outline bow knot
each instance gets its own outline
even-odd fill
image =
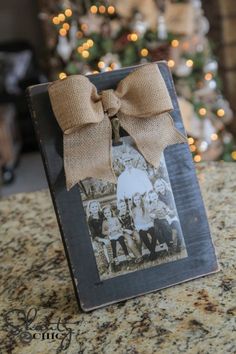
[[[116,115],[120,109],[121,107],[121,101],[119,97],[118,97],[113,89],[108,89],[110,90],[105,90],[101,92],[101,95],[104,112],[106,112],[110,118]]]
[[[186,137],[177,130],[169,113],[173,108],[169,94],[157,64],[153,63],[141,66],[132,72],[120,82],[115,90],[111,89],[102,91],[98,94],[96,87],[85,76],[79,75],[70,76],[66,79],[57,81],[49,85],[49,95],[55,116],[64,134],[64,165],[68,190],[81,180],[90,177],[101,179],[114,183],[116,182],[116,177],[112,167],[111,144],[112,129],[110,118],[117,115],[120,125],[134,140],[138,149],[148,162],[158,168],[161,155],[166,146],[173,144],[186,142]]]

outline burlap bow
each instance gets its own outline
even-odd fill
[[[135,141],[137,148],[149,163],[158,168],[161,154],[166,146],[173,144],[186,142],[186,137],[176,130],[172,119],[169,113],[173,108],[169,94],[157,64],[148,64],[139,67],[120,82],[115,90],[111,89],[98,93],[96,88],[87,77],[80,75],[70,76],[66,79],[57,81],[49,85],[49,95],[55,116],[64,134],[64,165],[68,190],[81,180],[92,177],[115,183],[116,179],[112,166],[111,146],[112,142],[112,130],[110,117],[117,115],[121,125]]]

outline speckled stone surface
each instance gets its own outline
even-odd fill
[[[197,172],[208,215],[221,269],[218,273],[115,305],[86,314],[79,311],[76,302],[62,244],[48,191],[15,195],[0,202],[0,251],[1,257],[0,290],[0,353],[28,354],[67,353],[74,354],[91,353],[150,354],[154,353],[163,354],[186,353],[197,354],[220,353],[236,353],[236,271],[235,267],[236,251],[236,164],[224,163],[212,163],[205,165],[197,165]]]

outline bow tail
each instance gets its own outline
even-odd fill
[[[67,190],[69,190],[80,181],[89,177],[106,180],[106,181],[114,183],[116,182],[116,177],[112,168],[111,145],[112,130],[109,119],[106,114],[100,123],[93,124],[89,124],[81,129],[70,134],[64,134],[63,140],[64,146],[64,163],[66,179]]]
[[[180,143],[187,143],[187,138],[175,128],[173,120],[169,113],[166,112],[156,116],[148,118],[140,118],[128,116],[122,115],[124,114],[119,115],[120,124],[134,140],[136,144],[137,148],[147,161],[152,165],[157,168],[158,168],[160,162],[161,156],[165,148],[169,145]]]

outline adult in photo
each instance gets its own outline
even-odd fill
[[[147,174],[145,171],[134,167],[133,164],[133,157],[127,153],[122,156],[123,162],[125,169],[118,178],[117,185],[117,200],[125,200],[132,199],[133,195],[137,193],[141,195],[146,194],[153,189],[153,187]]]
[[[93,241],[93,245],[95,249],[98,253],[98,256],[103,267],[108,267],[110,262],[110,252],[111,254],[110,245],[110,241],[102,232],[102,227],[104,219],[104,216],[101,210],[101,207],[99,202],[95,200],[92,200],[88,202],[87,207],[87,214],[89,230]]]
[[[134,224],[134,222],[126,203],[124,200],[120,200],[117,204],[118,213],[118,217],[123,229],[125,239],[129,248],[135,257],[135,263],[140,263],[138,262],[142,261],[142,256],[140,251],[141,245],[141,241],[138,233],[135,229]]]
[[[160,200],[167,205],[171,209],[175,209],[174,200],[174,198],[171,189],[170,184],[166,182],[163,178],[159,178],[155,181],[154,185],[154,189],[158,196],[159,201]]]
[[[155,250],[157,242],[157,238],[155,233],[153,220],[152,220],[150,216],[145,202],[140,193],[134,193],[132,201],[133,201],[132,214],[136,230],[139,232],[140,238],[150,252],[150,260],[154,260],[158,257]]]

